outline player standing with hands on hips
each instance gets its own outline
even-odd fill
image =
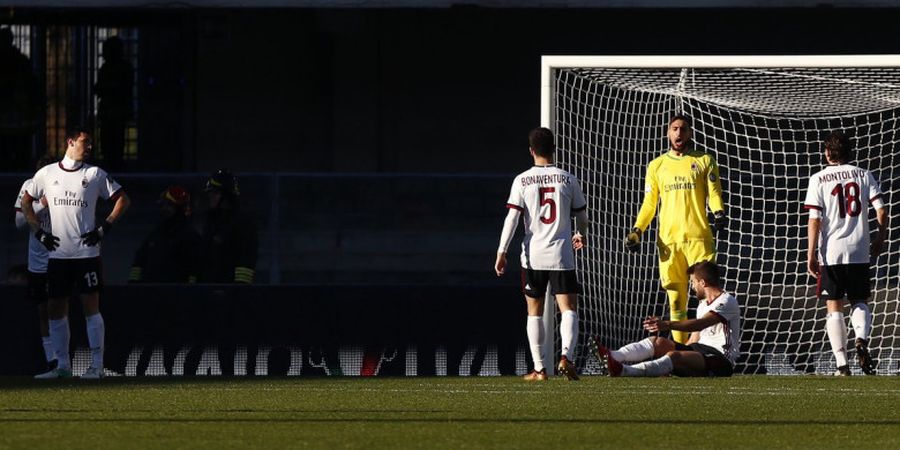
[[[852,147],[846,135],[837,131],[829,134],[824,141],[824,153],[828,166],[810,177],[804,206],[809,212],[807,265],[809,274],[817,279],[817,294],[827,303],[826,330],[837,365],[837,376],[851,376],[847,360],[846,344],[848,333],[843,312],[845,295],[851,306],[850,320],[854,330],[857,362],[866,375],[875,375],[875,365],[868,351],[868,340],[872,322],[871,313],[867,303],[871,293],[870,278],[870,262],[878,258],[887,237],[888,223],[887,209],[883,203],[880,185],[871,172],[848,163],[852,158]],[[867,202],[875,209],[878,228],[876,238],[870,242]]]
[[[103,378],[104,322],[99,310],[99,291],[103,284],[99,244],[131,203],[121,188],[104,170],[86,163],[92,148],[90,131],[84,128],[76,128],[66,134],[66,155],[60,162],[46,166],[37,171],[22,199],[22,210],[37,240],[49,250],[48,269],[48,309],[50,336],[58,361],[57,367],[35,377],[41,379],[63,378],[72,376],[69,349],[68,299],[74,292],[80,296],[85,317],[92,362],[81,378],[94,379]],[[33,200],[46,197],[51,219],[51,232],[42,230],[32,205]],[[96,224],[95,211],[99,198],[115,201],[112,212],[100,224]]]
[[[661,284],[666,291],[670,307],[670,320],[675,321],[687,320],[688,286],[687,268],[699,262],[705,261],[715,262],[716,252],[711,228],[707,218],[707,202],[714,215],[714,226],[717,231],[724,230],[727,223],[722,197],[722,191],[718,166],[712,156],[700,150],[695,149],[692,143],[692,129],[689,119],[681,114],[670,118],[667,131],[670,146],[669,150],[649,163],[646,171],[644,200],[634,225],[627,235],[625,245],[627,250],[635,252],[639,249],[641,236],[649,226],[659,205],[657,248],[659,252],[659,268]],[[678,343],[687,343],[689,333],[672,329],[673,340]]]
[[[522,280],[528,315],[526,329],[535,369],[524,377],[529,381],[547,380],[546,370],[543,364],[544,350],[544,331],[543,316],[545,295],[548,287],[555,297],[561,313],[560,330],[562,353],[557,370],[571,380],[578,380],[574,361],[578,335],[577,297],[580,290],[575,274],[574,250],[583,248],[585,235],[589,223],[586,211],[587,204],[576,177],[554,165],[556,147],[552,131],[546,128],[536,128],[529,133],[529,147],[535,166],[515,177],[507,204],[508,212],[501,235],[495,266],[496,275],[501,276],[506,272],[508,248],[517,228],[520,216],[524,216],[525,234],[522,245]],[[577,234],[572,234],[572,216],[576,219]]]

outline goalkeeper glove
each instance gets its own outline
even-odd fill
[[[35,232],[35,237],[48,251],[52,251],[56,249],[59,245],[59,238],[49,233],[45,232],[41,229]]]
[[[97,227],[93,230],[80,236],[85,239],[84,240],[85,245],[90,246],[96,246],[102,239],[112,228],[112,224],[108,221],[104,221],[103,224]]]
[[[728,223],[728,219],[723,211],[714,212],[714,230],[718,232],[719,231],[724,231]]]
[[[639,228],[635,227],[630,230],[626,237],[625,247],[628,251],[633,252],[637,252],[639,248],[640,241],[640,237],[642,232]]]

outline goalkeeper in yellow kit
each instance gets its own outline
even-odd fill
[[[673,322],[687,319],[688,283],[687,268],[700,261],[715,261],[716,252],[711,229],[706,212],[707,202],[714,215],[714,228],[721,231],[727,224],[723,203],[718,166],[711,155],[693,148],[691,124],[686,116],[676,115],[669,122],[667,133],[670,144],[669,150],[649,163],[646,174],[644,200],[634,225],[627,235],[624,247],[633,252],[638,250],[642,233],[647,229],[654,216],[659,202],[659,216],[657,245],[659,252],[659,265],[661,284],[666,291],[670,306],[670,317]],[[680,343],[686,343],[689,333],[672,330],[673,340]]]

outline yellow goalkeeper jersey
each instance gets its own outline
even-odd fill
[[[724,211],[721,185],[718,166],[712,156],[702,151],[692,149],[681,156],[676,156],[671,150],[651,161],[647,167],[645,182],[645,197],[634,226],[645,231],[656,214],[657,204],[659,204],[658,237],[663,243],[668,244],[700,240],[713,240],[706,211],[707,201],[711,212]]]

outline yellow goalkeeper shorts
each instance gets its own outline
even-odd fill
[[[687,271],[688,267],[698,262],[705,261],[715,261],[716,255],[715,246],[711,240],[705,240],[668,244],[657,242],[659,254],[659,265],[661,286],[665,289],[676,289],[681,286],[687,286],[689,278]]]

